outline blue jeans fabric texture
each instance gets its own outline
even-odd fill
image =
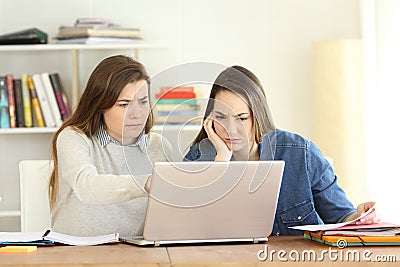
[[[332,167],[315,144],[299,135],[294,133],[280,130],[274,130],[263,137],[262,141],[259,145],[260,160],[281,160],[285,161],[285,165],[273,227],[272,235],[303,235],[302,231],[287,228],[293,226],[311,224],[336,223],[344,221],[345,218],[356,211],[355,207],[352,204],[347,198],[344,192],[337,182],[338,179],[334,172]],[[205,139],[192,146],[184,159],[186,161],[213,161],[216,155],[216,151],[210,140]]]

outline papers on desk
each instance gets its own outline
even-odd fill
[[[336,224],[314,225],[307,225],[292,227],[289,228],[300,230],[304,230],[304,238],[307,239],[325,244],[342,248],[349,246],[360,246],[393,245],[400,245],[400,225],[394,225],[396,224],[382,222],[373,224],[364,224],[360,225],[354,224],[356,221],[366,216],[374,210],[372,206],[366,213],[351,221]]]
[[[310,231],[324,231],[332,229],[338,228],[351,224],[355,223],[358,220],[363,218],[373,211],[374,210],[374,206],[362,215],[358,217],[353,220],[345,222],[333,224],[312,225],[305,225],[290,227],[289,228],[297,230]]]
[[[67,235],[48,230],[45,233],[41,232],[0,232],[0,245],[35,245],[44,246],[53,245],[59,243],[68,245],[81,246],[86,246],[102,244],[109,243],[119,242],[119,233],[106,235],[89,237],[82,237]]]
[[[396,227],[391,229],[376,227],[378,228],[374,228],[366,229],[361,232],[341,230],[335,233],[331,233],[323,231],[319,231],[315,232],[307,231],[304,232],[304,238],[307,239],[325,244],[342,248],[350,246],[396,246],[400,245],[400,236],[399,234],[400,228]],[[383,233],[379,233],[379,231],[383,231]]]

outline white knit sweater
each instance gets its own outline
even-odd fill
[[[147,178],[152,173],[152,166],[154,162],[172,160],[172,148],[169,142],[156,133],[150,133],[147,148],[144,153],[138,146],[123,146],[110,142],[103,148],[96,137],[91,138],[70,128],[66,128],[60,134],[57,140],[59,181],[59,187],[58,196],[52,216],[52,229],[57,232],[80,236],[89,236],[118,233],[122,236],[142,235],[147,203],[147,194],[143,188]]]

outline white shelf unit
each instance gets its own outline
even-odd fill
[[[139,52],[144,49],[160,49],[166,46],[159,44],[133,43],[127,43],[121,44],[117,43],[115,44],[95,44],[91,45],[79,44],[57,44],[35,45],[4,45],[0,46],[0,75],[11,73],[15,76],[20,75],[22,71],[31,74],[46,71],[50,72],[55,71],[52,67],[61,65],[66,71],[60,73],[62,79],[68,81],[70,85],[66,90],[71,107],[75,107],[79,99],[80,93],[80,72],[84,63],[89,63],[81,59],[85,57],[87,53],[99,53],[102,58],[115,54],[118,50],[130,51],[137,60],[139,57]],[[26,128],[0,129],[0,221],[0,231],[20,231],[20,225],[19,174],[18,167],[19,161],[26,159],[49,159],[51,155],[51,139],[58,128],[43,128],[33,127]],[[91,65],[96,66],[99,60],[90,58]],[[88,71],[88,66],[84,71]]]

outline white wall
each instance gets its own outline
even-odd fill
[[[370,197],[376,201],[383,220],[393,222],[400,223],[400,215],[398,211],[398,189],[400,185],[398,170],[400,145],[397,140],[400,129],[398,116],[400,112],[399,100],[400,96],[399,84],[400,40],[400,1],[394,0],[362,0],[363,6],[363,32],[366,47],[370,48],[366,57],[366,68],[370,71],[370,75],[366,77],[367,91],[367,116],[366,139],[367,175]]]
[[[58,25],[70,25],[79,17],[102,17],[109,18],[125,26],[136,26],[141,27],[145,41],[165,44],[165,49],[149,50],[142,53],[141,58],[152,75],[171,66],[185,62],[198,61],[210,61],[225,65],[242,64],[257,74],[263,83],[270,101],[277,125],[282,128],[298,132],[308,137],[312,138],[311,111],[312,96],[311,91],[311,42],[317,40],[325,40],[343,38],[360,38],[360,29],[358,0],[251,0],[247,1],[235,0],[171,0],[167,1],[157,0],[144,1],[134,0],[71,0],[67,1],[43,0],[0,0],[0,33],[5,33],[33,26],[40,28],[53,36],[57,33]],[[85,70],[81,75],[83,85],[88,75],[96,63],[98,59],[85,65]]]

